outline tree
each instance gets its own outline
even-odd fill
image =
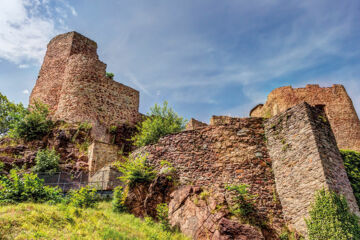
[[[0,135],[4,135],[5,134],[9,131],[11,124],[12,124],[19,118],[20,118],[26,114],[27,110],[25,109],[21,103],[17,104],[10,102],[6,96],[0,93]]]
[[[135,145],[141,147],[139,146],[144,146],[150,144],[156,143],[162,136],[169,134],[178,132],[184,129],[186,122],[183,118],[178,116],[176,112],[171,108],[168,107],[168,103],[165,101],[162,107],[156,104],[154,107],[150,108],[150,113],[148,113],[146,119],[137,126],[138,132],[132,139]]]

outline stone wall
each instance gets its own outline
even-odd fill
[[[50,41],[36,84],[30,97],[30,105],[38,100],[48,104],[52,112],[53,119],[58,120],[64,120],[68,122],[90,122],[93,126],[93,137],[100,141],[109,142],[109,137],[106,133],[108,128],[113,125],[126,124],[134,124],[139,121],[141,117],[138,111],[139,107],[139,92],[131,88],[117,82],[106,76],[106,64],[100,61],[96,52],[97,46],[95,42],[75,32],[69,32],[71,33],[61,34]]]
[[[226,200],[231,202],[231,198],[225,191],[225,186],[231,184],[249,184],[251,193],[257,195],[256,202],[256,208],[261,219],[268,223],[272,230],[279,231],[283,225],[281,206],[276,199],[275,184],[271,168],[271,162],[266,147],[264,136],[263,119],[259,118],[245,118],[213,117],[212,125],[197,129],[182,132],[161,138],[157,144],[147,146],[137,150],[134,154],[144,153],[148,153],[148,163],[156,167],[157,171],[161,169],[160,162],[163,160],[169,161],[175,168],[179,176],[180,181],[180,185],[192,185],[201,186],[208,191],[212,193],[225,194]]]
[[[89,164],[89,175],[91,176],[101,169],[106,166],[108,166],[114,162],[119,159],[119,150],[118,146],[101,142],[95,141],[89,146],[88,152]]]
[[[304,235],[306,235],[306,226],[304,218],[308,216],[309,207],[314,198],[314,193],[323,188],[333,190],[345,196],[348,201],[350,208],[354,213],[359,214],[359,210],[349,181],[346,173],[340,153],[336,145],[336,141],[325,113],[322,107],[312,107],[306,103],[302,103],[268,120],[265,125],[266,131],[267,143],[271,159],[276,182],[276,186],[284,212],[284,218],[291,226]]]
[[[197,120],[193,118],[192,117],[186,125],[186,130],[193,130],[199,128],[201,128],[206,126],[208,125],[204,123]]]
[[[313,106],[318,105],[325,105],[325,111],[329,120],[339,148],[342,149],[350,149],[360,151],[360,122],[352,102],[345,89],[342,85],[334,85],[331,87],[322,88],[317,85],[308,85],[304,88],[300,88],[294,89],[290,86],[278,88],[274,90],[269,94],[265,105],[260,104],[253,109],[250,114],[253,117],[264,117],[268,118],[285,111],[289,108],[301,103],[305,101],[306,102]]]

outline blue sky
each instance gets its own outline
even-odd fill
[[[58,0],[0,0],[0,91],[16,102],[28,103],[29,93],[34,85],[41,65],[47,42],[57,34],[75,30],[98,42],[98,52],[100,59],[108,65],[107,71],[115,73],[115,80],[139,90],[141,95],[140,100],[140,111],[146,113],[153,104],[166,100],[181,115],[188,119],[192,117],[208,122],[211,115],[247,116],[250,109],[257,104],[265,102],[267,94],[274,88],[289,85],[296,87],[302,87],[309,83],[316,83],[322,86],[330,86],[335,83],[344,84],[352,98],[358,113],[360,109],[360,1],[354,0],[341,1],[335,0],[298,1],[284,0],[152,0],[78,0],[74,1]]]

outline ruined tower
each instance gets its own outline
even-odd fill
[[[30,97],[30,105],[36,101],[40,101],[48,105],[51,111],[51,115],[54,120],[63,120],[67,122],[88,122],[92,124],[93,128],[92,134],[95,139],[106,142],[106,130],[111,126],[125,123],[130,124],[134,124],[140,119],[139,108],[139,92],[129,87],[115,81],[111,78],[106,76],[106,64],[100,61],[97,54],[97,43],[76,32],[69,32],[55,37],[49,42],[44,60],[35,86]]]
[[[308,85],[304,88],[299,88],[295,89],[290,86],[278,88],[272,91],[269,95],[265,104],[260,104],[251,110],[250,115],[252,117],[264,117],[269,118],[281,113],[294,106],[303,102],[306,102],[313,106],[319,105],[323,105],[336,139],[339,148],[360,151],[360,122],[352,102],[343,85],[335,85],[323,88],[318,85]]]

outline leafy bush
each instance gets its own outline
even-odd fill
[[[53,126],[53,122],[48,119],[49,112],[48,107],[44,104],[36,102],[33,108],[30,112],[26,111],[25,113],[17,114],[12,114],[12,116],[15,120],[10,124],[10,129],[9,133],[11,137],[17,138],[21,138],[27,141],[35,140],[36,139],[40,139],[44,136],[50,132]]]
[[[171,229],[171,225],[169,223],[168,213],[169,209],[167,204],[165,203],[160,203],[162,204],[158,204],[156,208],[157,213],[157,217],[161,225],[163,230],[166,231],[170,231]]]
[[[150,113],[147,113],[148,117],[137,126],[138,132],[132,139],[135,145],[141,147],[139,146],[144,146],[150,144],[156,143],[159,139],[159,138],[168,134],[179,132],[185,128],[186,121],[182,118],[177,115],[172,108],[168,108],[168,103],[165,101],[162,107],[156,104],[150,109]]]
[[[78,190],[70,190],[69,195],[69,200],[70,205],[77,207],[84,208],[92,208],[96,207],[99,199],[95,188],[90,188],[89,186],[87,187],[83,187]]]
[[[106,76],[112,79],[114,78],[114,73],[108,72],[106,72]]]
[[[238,184],[240,185],[235,185],[227,186],[225,189],[234,193],[233,199],[232,199],[234,203],[230,210],[231,210],[231,213],[240,218],[248,217],[248,215],[253,213],[255,212],[254,203],[253,199],[257,196],[251,195],[248,190],[249,186],[250,185],[244,184]]]
[[[51,150],[47,149],[43,149],[45,150],[39,150],[36,155],[35,160],[36,164],[34,168],[34,171],[39,173],[42,172],[51,174],[57,172],[59,169],[59,163],[60,155],[53,149]]]
[[[305,220],[308,228],[309,240],[337,240],[360,239],[360,227],[358,221],[359,221],[358,217],[351,213],[350,212],[346,199],[342,196],[340,196],[333,192],[324,190],[321,190],[316,193],[315,200],[311,207],[310,213],[310,218]]]
[[[152,167],[148,166],[146,163],[147,155],[142,155],[144,156],[139,156],[135,158],[129,157],[131,158],[126,158],[124,157],[125,162],[119,162],[115,165],[117,166],[119,171],[123,174],[120,178],[123,182],[131,187],[132,187],[137,183],[145,183],[150,182],[155,178],[156,174]]]
[[[44,186],[42,179],[39,179],[37,175],[32,173],[28,174],[29,173],[21,174],[15,170],[11,170],[9,176],[0,176],[0,203],[13,202],[22,202],[26,201],[37,202],[47,202],[45,201],[60,202],[62,199],[62,193],[61,189],[47,186]]]
[[[355,197],[357,201],[358,205],[360,205],[360,153],[358,152],[353,151],[349,150],[340,150],[344,163],[346,171],[352,187]]]
[[[9,130],[11,124],[26,113],[27,111],[23,106],[20,102],[20,104],[16,104],[9,101],[6,96],[5,96],[0,93],[0,135],[6,134]]]
[[[122,212],[126,210],[125,203],[127,193],[124,190],[122,186],[119,186],[114,189],[113,201],[112,202],[113,211],[116,212]]]

